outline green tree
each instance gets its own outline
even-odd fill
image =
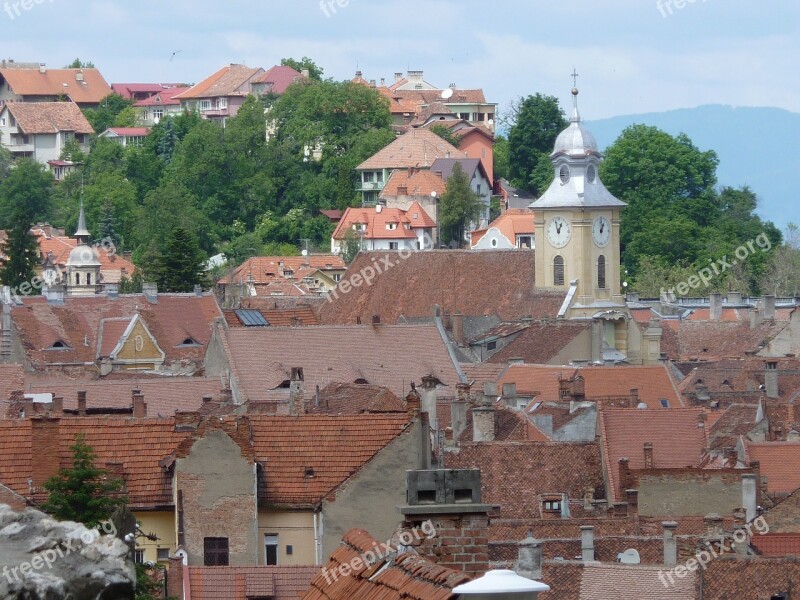
[[[46,482],[44,487],[49,494],[41,509],[60,520],[68,520],[82,523],[89,527],[93,527],[110,518],[116,509],[124,505],[126,501],[122,494],[123,482],[110,476],[107,470],[95,466],[96,458],[93,448],[85,442],[85,438],[82,434],[77,436],[75,442],[70,448],[72,455],[72,464],[71,468],[61,470],[59,474]]]
[[[116,231],[116,222],[113,203],[107,197],[103,204],[102,208],[100,224],[96,242],[110,241],[116,246],[120,246],[120,238]]]
[[[764,292],[784,297],[798,297],[800,293],[800,229],[795,223],[789,223],[786,229],[785,242],[778,247],[773,254],[762,277],[761,288]]]
[[[159,288],[167,292],[191,292],[196,284],[206,285],[204,268],[205,258],[194,235],[187,229],[183,227],[176,227],[168,238],[159,258],[157,268]]]
[[[38,221],[48,221],[52,213],[52,204],[53,182],[52,174],[42,165],[28,158],[15,161],[15,166],[0,185],[0,228],[8,228],[22,218],[32,224]]]
[[[77,58],[63,68],[70,69],[93,68],[95,67],[94,62],[88,61],[83,61],[79,58]]]
[[[361,238],[352,228],[348,228],[345,234],[345,238],[341,244],[341,256],[343,261],[348,265],[353,262],[361,250]]]
[[[495,179],[508,179],[510,175],[510,151],[508,139],[501,135],[495,137],[495,143],[493,151],[494,161],[494,173]]]
[[[568,124],[557,98],[536,93],[521,100],[518,105],[513,123],[509,130],[508,144],[509,148],[509,175],[512,185],[525,189],[537,196],[544,192],[541,174],[544,167],[549,172],[551,168],[549,156],[553,149],[556,137]],[[538,167],[538,177],[534,177]]]
[[[302,73],[303,69],[307,69],[309,73],[309,78],[318,81],[322,81],[323,69],[316,64],[313,60],[307,57],[303,57],[300,61],[290,58],[285,58],[281,60],[281,65],[290,67],[297,71]]]
[[[458,148],[461,140],[453,131],[452,129],[443,125],[439,124],[435,124],[430,127],[430,131],[438,136],[450,144]]]
[[[447,181],[447,189],[441,197],[438,210],[441,235],[444,243],[461,247],[466,237],[467,230],[470,224],[477,220],[484,208],[483,204],[479,196],[471,189],[469,180],[460,163],[455,163],[451,174]]]
[[[32,281],[35,275],[35,267],[38,263],[38,245],[36,239],[30,232],[32,224],[24,210],[19,209],[13,217],[13,225],[7,232],[8,237],[4,246],[4,252],[9,258],[0,270],[0,284],[13,288],[17,294],[29,295],[37,291],[27,283]]]
[[[96,133],[100,134],[110,127],[114,126],[115,120],[124,110],[130,108],[134,102],[132,99],[127,99],[116,93],[112,93],[103,99],[98,107],[93,109],[85,109],[84,114]]]
[[[9,174],[11,169],[12,161],[11,152],[6,148],[0,145],[0,186],[3,181]]]

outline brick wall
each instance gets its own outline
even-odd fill
[[[32,469],[33,486],[37,489],[42,489],[45,482],[52,477],[58,474],[60,469],[59,446],[59,419],[36,418],[31,420],[32,428],[31,435]],[[70,446],[75,440],[70,440]]]
[[[436,531],[435,537],[422,540],[416,547],[417,551],[437,564],[475,576],[485,573],[489,568],[488,529],[488,516],[484,514],[466,514],[464,515],[414,515],[413,521],[407,520],[404,526],[410,528],[430,519]]]
[[[26,502],[24,498],[3,485],[0,485],[0,504],[10,505],[13,510],[20,511],[26,509]]]

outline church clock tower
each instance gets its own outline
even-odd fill
[[[572,88],[573,110],[568,128],[559,134],[551,157],[556,177],[541,197],[530,205],[535,215],[535,284],[537,289],[551,289],[565,292],[569,300],[560,316],[569,318],[584,317],[596,317],[598,312],[618,311],[627,314],[625,303],[620,291],[620,211],[626,205],[607,190],[599,178],[599,166],[602,159],[595,138],[582,124],[577,105],[578,89]]]

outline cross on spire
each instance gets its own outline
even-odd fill
[[[571,76],[573,79],[573,87],[577,87],[577,79],[579,76],[579,74],[577,72],[575,66],[573,69],[573,72]]]

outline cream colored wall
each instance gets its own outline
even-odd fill
[[[136,520],[141,523],[140,528],[144,533],[148,534],[153,533],[159,538],[156,542],[143,538],[138,538],[136,542],[136,548],[145,550],[144,561],[157,562],[157,548],[168,548],[171,556],[176,550],[176,533],[175,516],[172,511],[154,512],[138,512],[134,513]]]
[[[265,561],[265,552],[264,543],[266,534],[278,534],[278,565],[316,565],[316,557],[314,545],[314,511],[287,511],[263,510],[259,512],[258,535],[260,547],[259,552],[258,564],[263,565]],[[292,545],[292,555],[287,555],[286,550],[287,545]]]
[[[123,360],[150,361],[161,362],[161,355],[158,347],[153,343],[153,339],[142,325],[141,321],[137,321],[132,332],[121,349],[117,356],[117,360]],[[141,336],[143,341],[143,349],[137,352],[135,348],[135,340],[137,336]]]

